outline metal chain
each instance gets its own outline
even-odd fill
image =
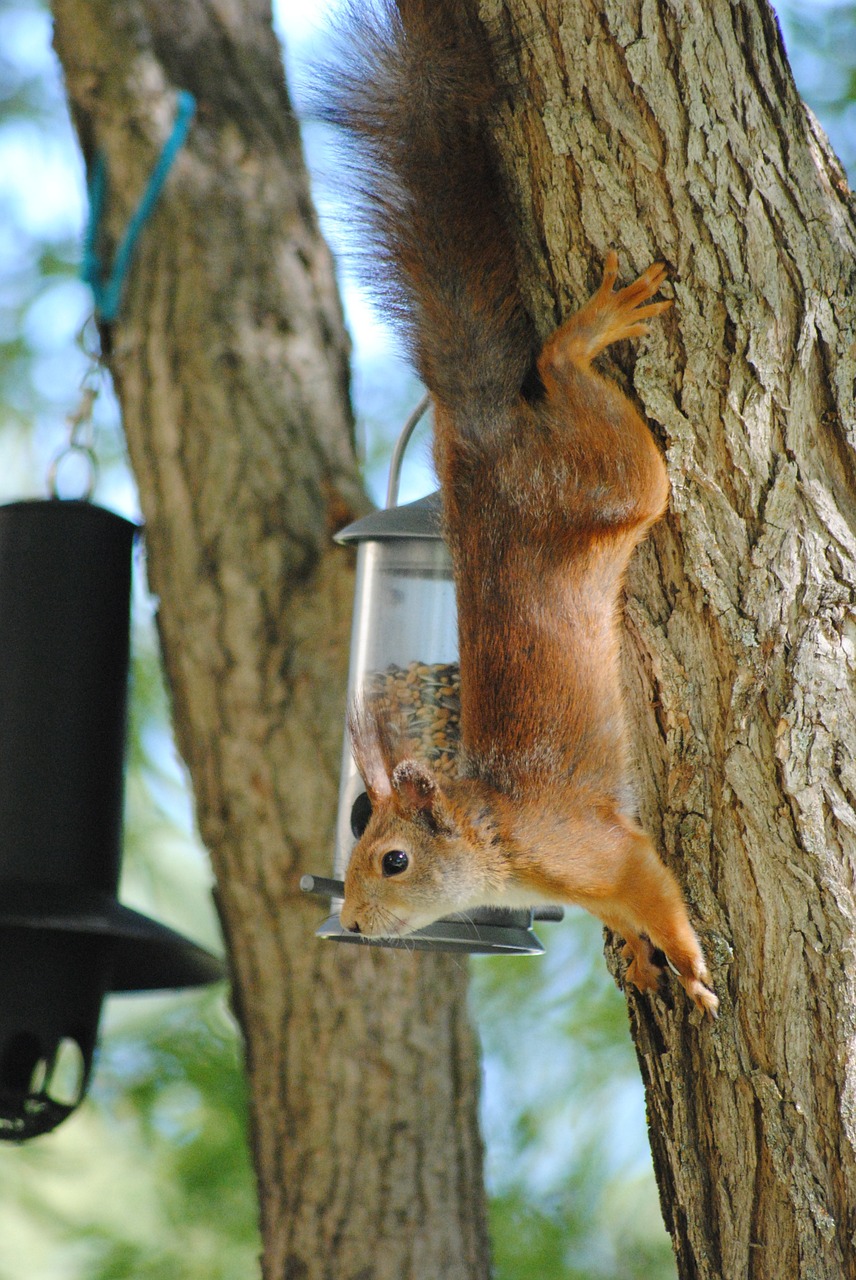
[[[92,498],[98,478],[98,465],[94,445],[95,429],[93,417],[93,407],[102,386],[103,376],[100,348],[94,319],[89,317],[78,334],[77,343],[90,362],[81,382],[79,400],[75,409],[67,415],[68,441],[56,454],[50,464],[47,475],[47,488],[52,499],[65,496],[60,492],[60,471],[71,458],[83,463],[84,471],[84,485],[78,500],[88,501]]]

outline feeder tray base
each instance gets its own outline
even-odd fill
[[[369,938],[361,934],[355,934],[343,928],[338,913],[331,914],[315,932],[318,937],[339,942],[412,951],[430,951],[501,955],[541,955],[546,950],[532,928],[533,919],[556,921],[564,918],[563,908],[550,906],[536,909],[480,908],[467,914],[443,918],[421,929],[402,936]],[[302,877],[300,884],[303,891],[333,898],[343,898],[344,886],[342,882],[307,875]]]

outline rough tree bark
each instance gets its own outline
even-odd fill
[[[856,1277],[856,899],[856,683],[856,497],[854,383],[856,372],[856,229],[852,199],[829,145],[796,94],[772,10],[761,0],[463,0],[496,33],[502,80],[525,83],[496,113],[496,145],[516,208],[531,304],[545,330],[591,290],[608,247],[618,248],[628,278],[658,257],[670,263],[677,306],[623,368],[667,453],[672,483],[671,512],[635,561],[628,592],[627,682],[635,712],[643,815],[688,892],[712,965],[723,1008],[716,1026],[702,1025],[679,993],[673,1006],[630,996],[631,1023],[647,1091],[651,1136],[664,1213],[684,1280],[775,1280]]]
[[[856,1276],[856,1008],[854,586],[856,571],[854,214],[839,168],[797,96],[766,0],[463,0],[497,36],[498,77],[511,86],[495,115],[496,149],[518,217],[520,257],[532,309],[544,333],[595,285],[606,249],[618,247],[627,276],[661,256],[671,264],[677,308],[615,372],[632,387],[667,451],[673,507],[635,562],[628,593],[627,686],[636,718],[642,814],[687,889],[724,1005],[716,1026],[701,1025],[687,1003],[630,998],[631,1023],[647,1088],[656,1171],[682,1278],[775,1280]],[[174,87],[197,92],[201,114],[136,266],[112,355],[149,530],[150,565],[183,751],[192,771],[202,832],[212,851],[247,1043],[268,1276],[483,1276],[487,1265],[474,1104],[476,1076],[458,967],[312,944],[312,910],[294,898],[295,872],[328,856],[338,747],[350,569],[326,533],[359,505],[345,405],[344,343],[327,260],[317,238],[267,17],[261,2],[56,0],[57,40],[85,149],[105,148],[114,184],[109,232],[119,234],[168,126]]]
[[[190,89],[198,98],[198,115],[138,252],[118,323],[105,335],[145,521],[150,585],[160,599],[159,624],[179,743],[192,777],[199,827],[212,857],[247,1057],[266,1278],[295,1280],[350,1276],[483,1278],[489,1268],[477,1109],[478,1065],[466,1010],[466,969],[455,960],[322,945],[312,935],[322,912],[297,892],[301,871],[329,871],[341,746],[352,584],[350,556],[331,546],[330,534],[366,505],[357,479],[348,398],[347,347],[330,259],[317,227],[266,0],[56,0],[54,34],[86,159],[102,148],[109,167],[107,258],[125,227],[171,124],[177,88]]]

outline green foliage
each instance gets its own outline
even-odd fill
[[[219,991],[202,996],[130,998],[115,1002],[107,1017],[92,1095],[59,1130],[26,1145],[0,1151],[0,1280],[20,1280],[24,1274],[44,1280],[127,1280],[131,1276],[148,1280],[241,1280],[256,1273],[258,1246],[254,1193],[245,1139],[246,1099],[236,1036]]]
[[[258,1250],[255,1200],[246,1139],[246,1093],[235,1029],[224,1008],[222,991],[202,997],[185,998],[134,1012],[122,1010],[104,1041],[93,1103],[107,1114],[121,1115],[134,1133],[135,1145],[154,1156],[153,1183],[160,1189],[157,1206],[161,1228],[154,1239],[133,1240],[112,1227],[91,1234],[95,1275],[102,1277],[197,1277],[201,1280],[225,1280],[252,1275]]]

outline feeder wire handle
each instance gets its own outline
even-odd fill
[[[404,453],[418,424],[429,407],[431,402],[431,396],[427,392],[407,420],[395,444],[391,458],[386,503],[387,510],[397,505],[399,493],[401,472]]]

